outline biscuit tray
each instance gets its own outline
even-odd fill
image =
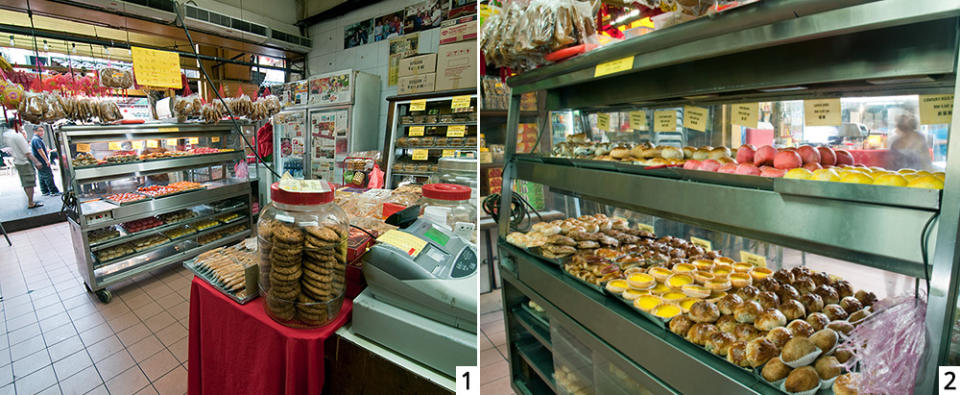
[[[241,305],[245,304],[258,297],[260,293],[258,289],[244,297],[240,297],[224,288],[221,284],[206,271],[196,266],[196,258],[194,258],[183,262],[183,266],[207,283],[229,298]]]
[[[566,257],[560,258],[551,258],[547,257],[542,254],[541,247],[526,247],[527,252],[538,258],[552,263],[563,269],[564,264],[570,262],[572,258],[572,255]]]
[[[560,270],[567,276],[595,291],[601,294],[605,293],[603,286],[593,284],[583,280],[577,277],[569,272],[561,265]]]

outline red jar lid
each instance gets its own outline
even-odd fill
[[[469,199],[471,196],[472,189],[466,186],[454,184],[444,184],[439,183],[435,184],[427,184],[422,187],[422,192],[423,196],[432,199],[451,201],[460,201]]]
[[[283,204],[298,205],[314,205],[330,203],[334,200],[334,192],[332,186],[328,192],[293,192],[284,190],[279,187],[279,182],[274,182],[271,186],[270,196],[273,201]]]

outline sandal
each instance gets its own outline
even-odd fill
[[[35,202],[33,206],[28,206],[28,209],[34,209],[32,208],[42,207],[43,205],[43,203],[41,202]]]

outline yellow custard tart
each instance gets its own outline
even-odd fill
[[[628,276],[634,273],[643,273],[644,271],[642,268],[635,266],[634,267],[630,267],[624,270],[624,275]]]
[[[713,291],[710,295],[706,300],[713,303],[717,303],[720,299],[727,295],[727,293],[726,292],[718,291]]]
[[[728,257],[719,257],[714,259],[714,263],[717,265],[732,265],[737,262],[736,261]]]
[[[699,270],[692,273],[697,284],[703,284],[708,281],[713,280],[715,277],[713,273]]]
[[[736,272],[730,274],[729,278],[732,286],[739,288],[751,285],[752,283],[752,277],[747,273]]]
[[[678,289],[686,285],[694,283],[693,277],[687,274],[674,274],[667,279],[665,283],[668,286],[675,289]]]
[[[703,286],[699,285],[690,284],[682,287],[682,292],[687,296],[693,298],[705,298],[711,295],[711,290]]]
[[[696,259],[693,264],[698,270],[705,271],[711,271],[715,265],[715,264],[712,260],[702,259]]]
[[[731,281],[725,278],[715,279],[706,282],[705,287],[713,291],[728,291],[731,287]]]
[[[651,311],[654,308],[662,303],[661,298],[653,295],[643,295],[634,300],[633,305],[638,309],[647,312]]]
[[[712,272],[716,275],[724,275],[732,273],[734,270],[732,265],[730,264],[716,264]]]
[[[665,301],[673,302],[677,302],[683,299],[687,299],[687,295],[681,292],[671,291],[661,295],[661,298]]]
[[[659,295],[672,291],[670,287],[664,284],[658,284],[657,286],[650,290],[651,295],[652,294]]]
[[[656,316],[662,318],[666,319],[670,319],[674,317],[683,313],[682,308],[676,304],[668,303],[663,303],[653,309],[651,313]]]
[[[758,281],[772,274],[773,272],[771,269],[763,267],[755,267],[750,271],[750,275],[752,276],[754,280]]]
[[[675,265],[674,264],[673,271],[675,273],[688,273],[693,271],[697,269],[694,265],[686,263],[680,263]]]
[[[683,310],[683,312],[689,312],[690,309],[695,302],[702,300],[698,298],[689,298],[681,300],[679,304]]]
[[[622,279],[616,279],[610,281],[606,283],[605,288],[609,291],[615,294],[619,294],[626,290],[628,287],[627,281]]]
[[[630,288],[640,290],[647,290],[651,288],[656,285],[656,281],[652,275],[644,273],[632,273],[627,278],[627,283]]]
[[[751,264],[746,262],[738,262],[733,265],[733,267],[734,271],[739,272],[747,273],[748,272],[755,267]]]
[[[658,282],[664,282],[669,276],[674,273],[668,269],[664,267],[656,266],[658,267],[653,267],[649,269],[648,273],[654,277]]]
[[[636,290],[627,288],[629,289],[624,290],[621,296],[628,300],[634,300],[644,295],[649,295],[649,291],[643,290]]]

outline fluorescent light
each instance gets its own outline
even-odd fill
[[[802,86],[796,86],[794,87],[773,88],[763,89],[758,90],[766,93],[781,92],[796,91],[805,90],[809,88]]]

